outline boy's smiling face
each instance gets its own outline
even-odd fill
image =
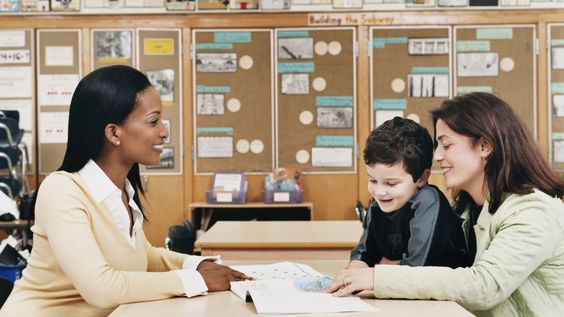
[[[420,179],[414,182],[413,177],[404,169],[403,162],[401,161],[391,165],[382,164],[378,163],[371,166],[367,166],[368,182],[368,190],[377,203],[381,210],[385,212],[392,212],[397,210],[404,206],[412,196],[416,193],[418,189],[426,184],[429,174],[428,170],[424,172]]]

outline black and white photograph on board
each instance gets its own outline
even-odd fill
[[[557,163],[564,163],[564,140],[553,140],[553,161]]]
[[[132,31],[115,30],[113,31],[94,31],[95,54],[96,58],[113,59],[131,59],[132,55],[131,53],[132,49]]]
[[[171,126],[171,120],[167,119],[162,119],[162,122],[164,126],[167,130],[168,134],[168,137],[163,140],[165,144],[170,144]]]
[[[498,57],[498,53],[490,52],[485,53],[459,53],[457,56],[457,73],[459,77],[494,77],[498,76],[499,62]]]
[[[160,163],[156,165],[151,165],[145,166],[149,169],[173,169],[174,167],[174,148],[172,147],[163,147],[163,151],[160,155]]]
[[[554,47],[551,49],[552,69],[564,69],[564,47]]]
[[[552,115],[556,117],[564,117],[564,95],[553,95],[552,110]]]
[[[152,70],[146,72],[148,78],[151,83],[159,93],[162,101],[166,101],[170,102],[174,101],[174,69],[163,69],[161,70]]]
[[[196,55],[196,72],[208,72],[212,73],[231,72],[237,72],[237,54],[233,53],[200,53]]]
[[[197,94],[197,98],[196,102],[197,112],[198,115],[224,115],[224,94]]]
[[[449,53],[449,42],[448,38],[410,38],[408,41],[408,55],[443,55]]]
[[[313,38],[278,38],[278,59],[313,59]]]
[[[317,107],[317,128],[353,128],[353,107]]]
[[[281,93],[287,95],[305,95],[309,94],[309,74],[282,74],[281,83]]]
[[[449,93],[449,80],[447,74],[409,74],[408,77],[408,97],[422,98],[443,97],[448,97]]]

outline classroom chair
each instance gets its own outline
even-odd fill
[[[8,196],[13,199],[20,193],[21,188],[21,184],[18,180],[11,177],[1,176],[0,179],[0,190],[2,191]]]
[[[169,227],[168,232],[168,237],[165,243],[169,250],[181,253],[188,254],[193,254],[195,240],[196,238],[194,230],[189,220],[185,219],[182,225],[176,225]]]
[[[1,308],[7,299],[11,292],[13,288],[13,283],[7,279],[0,277],[0,308]]]
[[[12,178],[17,178],[16,166],[20,163],[22,155],[21,151],[17,148],[11,147],[0,147],[0,170],[8,169],[9,173]]]
[[[16,147],[20,144],[24,134],[24,130],[19,128],[19,122],[13,118],[5,116],[5,117],[0,116],[0,147]]]
[[[7,117],[11,118],[15,120],[19,123],[20,115],[19,116],[19,111],[15,110],[0,110],[0,117]]]

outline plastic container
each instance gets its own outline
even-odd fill
[[[263,201],[268,204],[275,203],[301,203],[303,200],[303,190],[290,191],[268,190],[263,190]]]
[[[223,203],[228,204],[244,204],[246,200],[246,192],[236,191],[220,191],[206,190],[206,202],[210,204],[219,204]]]
[[[9,280],[13,283],[22,276],[22,272],[25,267],[25,265],[0,265],[0,277],[2,277]]]

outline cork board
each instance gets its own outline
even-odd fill
[[[163,106],[162,119],[169,131],[169,137],[164,143],[160,164],[155,166],[140,166],[140,172],[144,175],[181,175],[183,170],[183,144],[182,137],[183,133],[182,118],[182,73],[181,60],[182,52],[181,29],[137,29],[137,68],[147,75],[156,89],[160,93]]]
[[[491,92],[504,100],[511,106],[533,135],[537,136],[536,121],[537,108],[536,101],[536,29],[534,25],[490,25],[486,26],[461,26],[454,29],[455,44],[454,69],[456,73],[455,82],[455,94],[461,94],[473,91]],[[465,75],[476,75],[474,76],[461,76],[461,72]],[[483,56],[477,59],[471,56]],[[461,70],[467,66],[468,71]],[[485,74],[488,76],[481,76],[477,74]]]
[[[82,76],[81,57],[81,34],[79,29],[38,29],[37,34],[37,58],[38,62],[37,73],[38,115],[38,133],[39,137],[38,146],[39,173],[44,175],[56,170],[61,164],[65,153],[68,124],[68,114],[70,103],[70,99],[79,80]],[[53,98],[41,96],[54,96],[58,96]]]
[[[276,79],[277,155],[277,167],[298,167],[303,169],[305,173],[319,174],[328,173],[356,173],[356,60],[355,43],[356,37],[354,28],[301,28],[299,29],[277,29],[275,34],[276,42]]]
[[[563,102],[564,94],[564,67],[562,64],[562,55],[564,51],[564,24],[550,24],[548,27],[548,44],[547,42],[549,60],[549,67],[548,71],[549,77],[549,109],[548,113],[549,131],[548,135],[549,153],[549,159],[554,169],[560,172],[564,171],[564,106]]]
[[[34,32],[30,29],[0,29],[0,32],[9,37],[16,35],[16,39],[5,41],[1,41],[0,50],[0,66],[8,73],[12,72],[11,68],[27,72],[30,77],[30,81],[29,94],[9,94],[9,96],[0,95],[0,110],[18,110],[20,117],[20,128],[24,129],[25,133],[22,141],[26,144],[28,153],[28,175],[34,175],[36,171],[35,130],[35,82],[33,79],[33,75],[35,63],[35,49]],[[10,88],[2,86],[0,89],[8,89]]]
[[[429,112],[438,106],[445,99],[451,96],[450,33],[450,27],[426,27],[409,28],[387,27],[371,27],[371,39],[370,43],[371,59],[371,129],[394,116],[400,116],[409,118],[419,123],[433,133],[432,119]]]
[[[193,92],[194,133],[195,173],[199,175],[221,172],[269,173],[274,166],[273,145],[273,122],[272,30],[250,29],[208,30],[193,30],[194,47],[193,66],[194,85]]]
[[[92,29],[90,38],[92,42],[90,46],[91,50],[90,54],[92,69],[97,69],[106,66],[120,64],[135,67],[135,31],[132,29]]]

